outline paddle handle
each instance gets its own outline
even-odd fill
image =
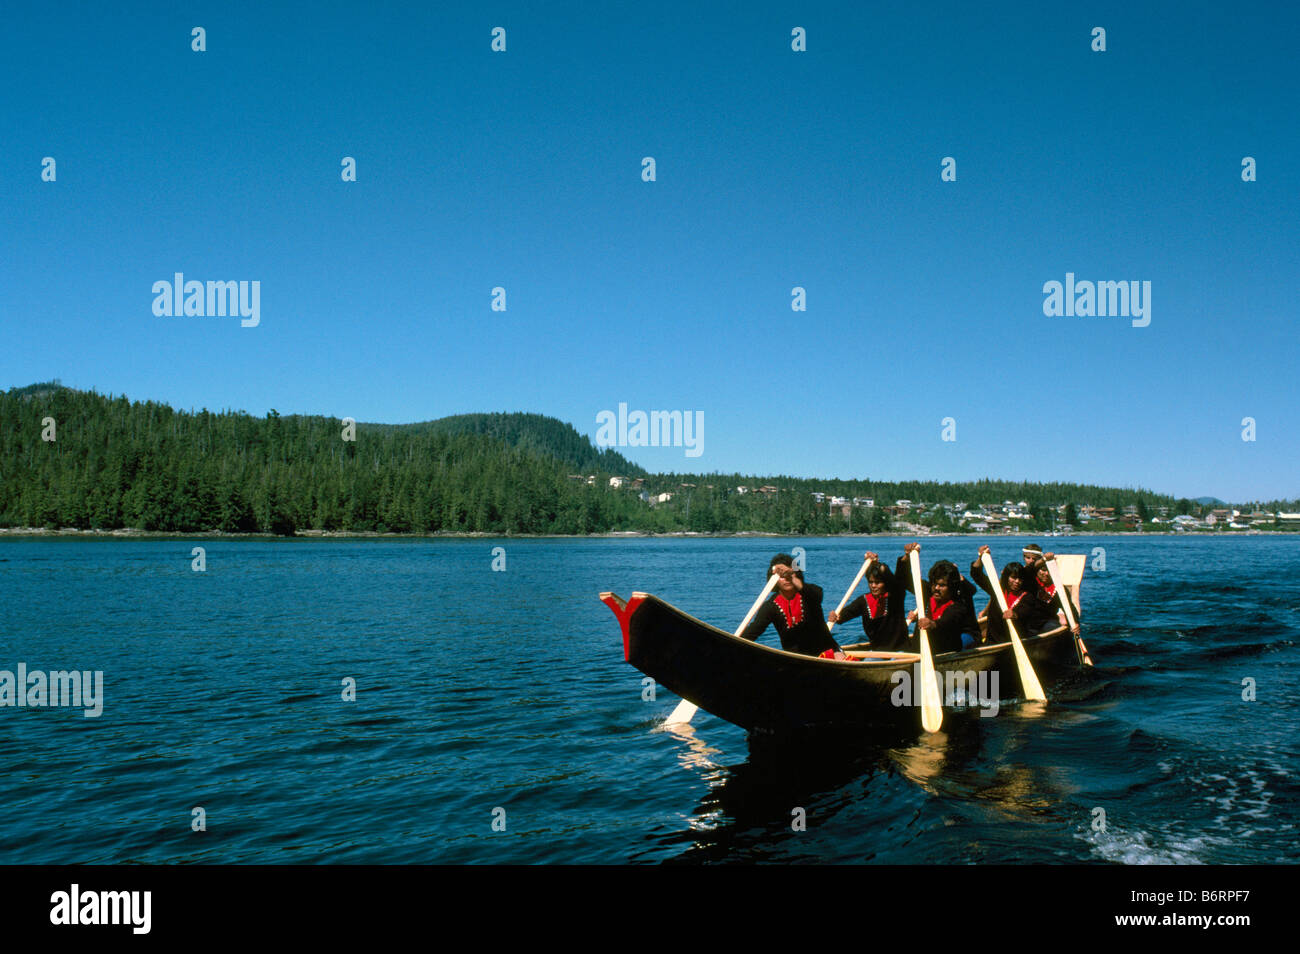
[[[909,560],[914,591],[917,606],[918,620],[925,618],[925,614],[919,550],[914,549],[909,552]]]
[[[981,557],[981,564],[995,594],[996,601],[1002,612],[1007,612],[1008,606],[1001,585],[1000,577],[997,575],[995,566],[989,552],[984,552]],[[1011,620],[1006,620],[1009,631],[1014,635],[1018,635]]]
[[[868,559],[863,564],[835,611],[837,616],[841,613],[865,575],[873,561]],[[837,624],[833,622],[828,624],[828,631],[832,629]]]
[[[733,635],[739,637],[748,626],[764,602],[770,594],[778,582],[779,578],[776,574],[772,574],[769,578],[763,590],[752,606],[742,622]]]

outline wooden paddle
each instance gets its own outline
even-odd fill
[[[870,559],[866,559],[854,579],[835,611],[835,615],[838,616],[847,604],[857,587],[861,582],[870,566],[873,561]],[[828,631],[832,629],[837,624],[828,620]]]
[[[1046,565],[1057,593],[1061,596],[1060,601],[1065,612],[1067,623],[1071,630],[1077,625],[1072,606],[1070,595],[1060,581],[1056,560],[1046,560]],[[1094,665],[1080,635],[1076,635],[1075,638],[1079,648],[1083,664],[1089,666]]]
[[[1032,701],[1046,702],[1046,697],[1040,682],[1033,669],[1027,654],[1012,620],[1005,619],[1013,647],[1025,698]],[[1008,606],[990,553],[986,550],[981,555],[982,566],[996,597],[996,602],[1003,613],[1007,612]]]
[[[763,590],[734,634],[739,637],[749,624],[780,579],[778,575],[772,574],[769,578]],[[664,725],[686,724],[690,722],[697,710],[697,706],[683,698],[679,704],[670,715]]]
[[[942,706],[933,659],[926,631],[919,624],[926,618],[919,552],[919,548],[910,551],[909,555],[918,615],[917,625],[920,647],[922,718],[923,728],[928,732],[937,732],[942,724]]]

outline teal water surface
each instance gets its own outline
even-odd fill
[[[837,601],[869,548],[893,560],[899,539],[259,540],[10,539],[0,545],[0,670],[103,670],[103,715],[86,719],[78,708],[0,708],[0,863],[605,863],[674,861],[1259,863],[1295,861],[1300,708],[1295,689],[1300,551],[1295,536],[1244,538],[1073,538],[1040,541],[1062,552],[1105,554],[1105,570],[1089,570],[1084,585],[1085,632],[1097,669],[1055,691],[1047,708],[1005,706],[995,718],[951,717],[938,737],[871,735],[827,745],[752,746],[742,730],[700,712],[690,741],[656,730],[678,699],[665,690],[644,701],[641,674],[623,662],[619,626],[596,594],[647,590],[725,629],[734,627],[759,591],[770,554],[803,545],[809,577]],[[968,565],[979,539],[925,540],[925,563],[943,557]],[[990,539],[999,562],[1018,558],[1019,540]],[[206,572],[191,570],[194,545],[206,547]],[[206,813],[206,831],[192,831],[194,808]],[[1256,701],[1243,701],[1243,681],[1255,685]]]

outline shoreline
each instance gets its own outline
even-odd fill
[[[689,531],[650,533],[638,531],[617,531],[587,534],[515,534],[484,532],[407,533],[367,531],[333,531],[303,530],[291,536],[262,533],[229,533],[217,530],[192,532],[150,531],[128,528],[109,530],[58,529],[23,527],[0,528],[0,540],[35,537],[79,539],[244,539],[287,540],[408,539],[412,540],[469,539],[651,539],[678,538],[718,539],[741,538],[796,539],[955,538],[1033,538],[1038,539],[1176,537],[1239,537],[1300,535],[1300,529],[1197,531],[1114,531],[1078,532],[1054,537],[1047,533],[1005,533],[893,531],[887,533],[797,534],[751,531],[708,533]]]

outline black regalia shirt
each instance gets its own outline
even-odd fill
[[[740,635],[754,641],[771,625],[776,628],[783,650],[817,657],[827,650],[838,650],[839,646],[831,636],[827,627],[822,607],[823,589],[813,584],[806,583],[788,600],[777,593],[761,606],[754,619]]]

